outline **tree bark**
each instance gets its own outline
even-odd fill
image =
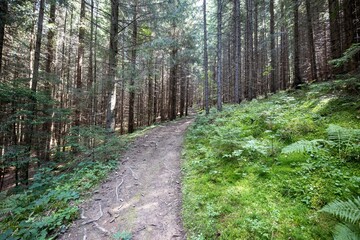
[[[360,11],[360,1],[348,0],[343,0],[344,25],[344,45],[343,50],[346,51],[346,49],[350,48],[354,42],[355,43],[360,42],[360,35],[358,31],[360,31],[360,15],[359,17]],[[346,71],[351,71],[357,68],[359,64],[358,65],[360,58],[360,54],[358,54],[352,60],[352,61],[345,65]]]
[[[222,111],[222,0],[217,0],[217,74],[217,109],[218,111]]]
[[[164,80],[164,58],[162,55],[161,64],[161,92],[160,109],[160,114],[161,122],[165,121],[166,117],[165,116],[164,102],[165,100],[166,92]]]
[[[76,85],[76,92],[74,97],[75,111],[75,118],[74,125],[78,127],[79,125],[80,127],[81,115],[81,111],[80,102],[82,91],[82,76],[83,62],[85,43],[85,0],[81,0],[79,29],[78,38],[78,53],[77,58]]]
[[[206,114],[207,116],[209,113],[209,93],[208,66],[208,58],[207,33],[207,22],[206,4],[206,0],[203,0],[203,20],[204,28],[203,26],[204,36],[204,60],[203,64],[204,70],[204,98],[205,102],[204,102]]]
[[[39,78],[40,56],[41,50],[42,38],[43,24],[44,16],[45,0],[40,0],[39,5],[39,10],[37,28],[36,40],[34,60],[33,69],[33,77],[31,80],[30,89],[31,87],[32,95],[30,101],[31,101],[30,112],[28,116],[28,123],[24,138],[24,142],[28,149],[29,159],[30,158],[31,154],[33,140],[34,128],[33,122],[36,118],[36,109],[37,101],[35,95],[37,91],[37,87]],[[27,186],[29,178],[29,160],[28,158],[21,167],[21,171],[23,175],[23,181]]]
[[[170,92],[169,90],[170,95],[169,100],[169,120],[173,120],[176,119],[176,110],[177,104],[176,106],[177,98],[177,84],[178,66],[177,59],[178,49],[177,47],[173,47],[171,51],[170,60],[171,62],[169,80],[169,84]]]
[[[2,72],[2,63],[3,51],[5,36],[5,27],[7,22],[8,14],[8,0],[0,0],[0,75]]]
[[[180,117],[183,117],[185,113],[185,108],[186,90],[186,74],[185,69],[186,63],[184,63],[181,68],[180,85],[180,105],[179,107]]]
[[[151,67],[153,63],[151,58],[148,63],[148,92],[147,117],[147,124],[149,127],[152,123],[153,105],[154,96],[153,85],[152,73],[152,69]],[[152,56],[151,57],[152,59]]]
[[[131,58],[132,70],[129,85],[129,107],[128,128],[128,133],[130,133],[134,132],[134,117],[135,97],[135,89],[136,65],[136,61],[137,53],[136,49],[137,43],[137,6],[138,0],[135,0],[133,12],[133,20],[132,39]]]
[[[52,1],[50,6],[49,21],[48,19],[49,28],[47,38],[47,54],[46,65],[45,70],[49,79],[45,83],[45,91],[48,98],[51,98],[52,93],[51,89],[51,85],[49,80],[54,77],[55,73],[55,69],[54,58],[56,45],[55,34],[56,6],[56,2]],[[43,155],[44,160],[49,161],[50,159],[51,137],[51,133],[52,121],[47,120],[43,127],[46,137],[45,138],[44,157]],[[47,119],[51,119],[51,115],[50,109],[52,108],[51,105],[45,104],[45,110],[47,113]]]
[[[253,61],[253,90],[252,88],[253,94],[253,98],[256,98],[258,94],[258,73],[259,59],[258,54],[259,56],[258,45],[258,1],[255,1],[254,10],[254,34]]]
[[[276,86],[275,71],[276,65],[275,61],[276,57],[275,46],[275,28],[274,9],[274,0],[270,0],[270,43],[271,59],[270,68],[271,66],[270,73],[270,91],[273,93],[277,92],[276,91]]]
[[[154,76],[154,84],[153,101],[153,114],[152,123],[155,123],[157,118],[158,112],[158,90],[157,77],[158,77],[156,73]],[[157,67],[157,58],[155,58],[155,64]]]
[[[334,59],[340,58],[342,54],[342,44],[341,37],[340,22],[339,1],[337,0],[328,0],[329,9],[330,27],[330,32],[331,58]],[[342,67],[337,67],[339,68],[333,69],[333,74],[337,74],[342,72]]]
[[[293,87],[297,88],[302,82],[302,81],[300,73],[300,66],[299,68],[300,61],[300,57],[299,38],[299,29],[298,10],[298,0],[293,0],[293,4],[294,24],[294,76]]]
[[[317,73],[316,60],[315,49],[313,33],[312,21],[311,10],[311,4],[310,0],[306,0],[305,5],[306,3],[306,13],[307,25],[308,45],[309,53],[310,65],[311,79],[309,80],[313,80],[317,81]]]
[[[289,80],[288,67],[289,58],[288,41],[288,35],[286,23],[286,16],[284,6],[284,1],[285,0],[281,1],[281,17],[282,21],[281,26],[281,37],[280,42],[281,40],[280,61],[280,89],[284,90],[287,88]]]
[[[108,85],[109,92],[107,106],[106,124],[106,128],[110,134],[115,131],[115,114],[117,90],[116,75],[117,68],[118,46],[118,38],[119,33],[118,29],[119,11],[119,0],[111,0],[111,18],[110,31],[109,58],[108,81],[107,85]]]
[[[241,98],[240,94],[242,90],[240,89],[241,87],[241,35],[241,24],[240,19],[241,21],[240,14],[240,1],[238,0],[234,0],[234,7],[235,37],[235,82],[234,91],[235,103],[239,103],[241,102]]]

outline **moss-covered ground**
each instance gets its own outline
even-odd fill
[[[278,93],[266,99],[256,100],[238,105],[227,105],[222,112],[216,112],[214,108],[209,115],[200,114],[187,134],[183,157],[183,216],[189,239],[332,239],[332,230],[337,220],[319,210],[328,203],[337,199],[347,199],[360,195],[360,148],[359,143],[360,131],[360,81],[358,76],[318,84],[304,85],[301,90]]]

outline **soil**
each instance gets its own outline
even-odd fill
[[[181,177],[180,160],[184,133],[193,119],[189,117],[154,128],[133,142],[130,147],[122,156],[118,169],[114,172],[94,191],[92,196],[80,206],[81,214],[81,219],[75,221],[72,225],[59,239],[79,240],[118,239],[126,239],[126,234],[134,240],[186,239],[186,234],[182,226],[181,213]]]

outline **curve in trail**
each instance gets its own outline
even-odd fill
[[[181,187],[180,156],[184,133],[191,122],[192,118],[185,118],[178,121],[169,123],[152,129],[143,136],[138,138],[125,153],[122,158],[118,170],[111,174],[107,180],[95,191],[92,197],[81,206],[81,219],[75,221],[67,232],[60,237],[60,239],[78,240],[119,239],[129,236],[135,240],[185,239],[185,233],[182,226],[181,215]]]

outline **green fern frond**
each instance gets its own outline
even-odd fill
[[[360,239],[360,235],[359,228],[358,229],[355,225],[347,224],[343,224],[339,223],[341,224],[337,224],[334,231],[334,240],[356,240]]]
[[[0,192],[0,217],[2,217],[8,214],[13,210],[14,206],[16,206],[16,199],[17,199],[16,195],[8,196],[7,197],[3,191],[1,194]]]
[[[309,141],[307,140],[301,140],[291,144],[283,148],[282,151],[283,154],[300,153],[305,153],[311,151],[318,151],[322,144],[327,143],[328,141],[321,139],[317,139]]]
[[[335,141],[339,143],[352,141],[353,142],[359,142],[360,140],[360,129],[350,129],[339,126],[338,125],[330,124],[327,130],[329,140]]]
[[[338,67],[342,66],[346,63],[353,59],[360,51],[360,44],[358,43],[354,43],[347,49],[346,50],[340,58],[334,59],[328,62],[332,65],[336,67]]]
[[[352,200],[350,199],[346,201],[344,201],[338,200],[331,203],[330,203],[321,209],[322,212],[326,212],[338,217],[342,220],[349,222],[353,224],[359,224],[360,222],[360,197],[358,196]]]

